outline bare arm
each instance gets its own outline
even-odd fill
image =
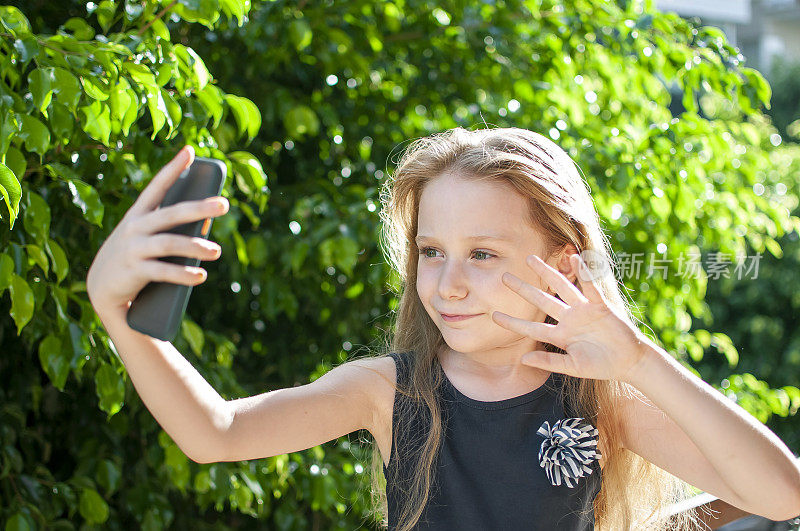
[[[770,430],[746,411],[689,371],[662,349],[648,341],[645,346],[647,353],[628,380],[647,400],[628,400],[619,410],[623,412],[624,446],[671,473],[745,511],[779,521],[800,515],[800,466],[788,447]]]
[[[233,413],[229,404],[175,348],[170,342],[159,340],[130,328],[126,321],[126,308],[118,307],[96,310],[120,355],[135,388],[147,408],[158,422],[187,456],[198,462],[206,462],[213,456],[221,455],[221,434],[231,424]]]

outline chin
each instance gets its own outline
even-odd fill
[[[486,342],[486,337],[482,335],[475,336],[471,334],[466,334],[462,331],[444,330],[442,333],[444,340],[448,347],[457,352],[461,352],[465,353],[470,352],[484,351],[492,348],[493,342]]]

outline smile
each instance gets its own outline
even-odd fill
[[[440,313],[444,321],[449,322],[460,321],[472,318],[477,316],[481,314],[467,315],[451,315]]]

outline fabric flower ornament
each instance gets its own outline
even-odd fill
[[[590,475],[592,470],[589,466],[593,461],[603,457],[597,450],[597,440],[598,430],[582,418],[576,417],[558,420],[552,427],[546,420],[536,433],[545,437],[541,445],[538,455],[540,466],[545,469],[546,474],[552,485],[560,486],[563,480],[570,489],[576,486],[578,478]]]

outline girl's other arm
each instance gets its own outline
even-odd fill
[[[643,393],[647,398],[623,399],[619,409],[623,438],[623,446],[690,484],[720,498],[743,510],[777,521],[783,521],[800,515],[800,465],[788,447],[770,430],[746,411],[689,371],[665,351],[649,341],[642,346],[647,353],[625,381]]]

